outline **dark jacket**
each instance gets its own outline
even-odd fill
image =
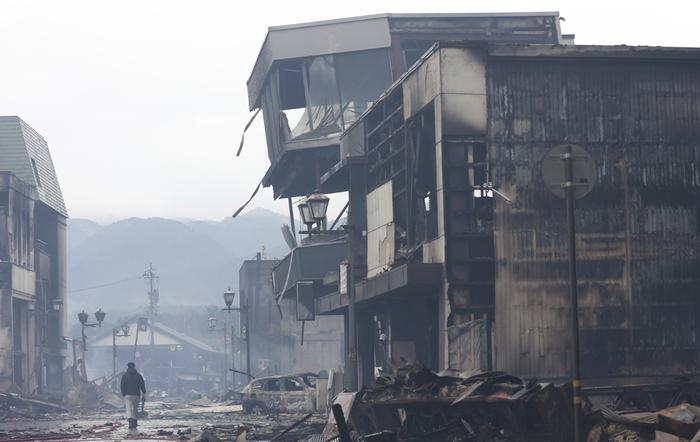
[[[145,396],[146,391],[144,379],[140,373],[134,368],[127,368],[127,370],[121,379],[121,392],[123,396],[130,395],[139,396],[142,392]]]

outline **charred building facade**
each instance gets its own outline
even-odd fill
[[[572,376],[565,205],[548,190],[541,175],[541,163],[552,147],[572,142],[590,152],[598,168],[594,190],[577,203],[580,323],[582,372],[589,383],[613,383],[690,373],[698,369],[697,313],[700,308],[698,261],[700,197],[697,167],[700,131],[698,122],[700,51],[696,49],[447,43],[434,46],[402,79],[394,84],[340,139],[366,163],[357,174],[367,187],[351,186],[349,192],[365,194],[351,200],[366,212],[366,224],[356,220],[366,232],[367,278],[357,283],[357,308],[367,303],[367,317],[358,330],[368,330],[374,316],[376,334],[369,340],[358,339],[359,351],[377,360],[376,344],[382,334],[388,335],[387,353],[392,361],[412,355],[437,367],[458,370],[494,368],[520,375],[554,379]],[[340,296],[330,295],[317,301],[321,309],[349,303]],[[323,177],[330,182],[343,166]],[[382,331],[382,324],[390,324],[394,331]]]
[[[592,154],[598,175],[592,192],[577,203],[581,355],[584,376],[591,383],[614,383],[687,373],[698,369],[698,322],[700,185],[696,165],[700,140],[698,80],[700,53],[697,49],[577,46],[559,31],[557,13],[484,15],[376,16],[271,29],[249,83],[251,109],[263,108],[271,165],[263,181],[282,197],[348,191],[347,225],[343,231],[318,229],[315,238],[307,238],[273,270],[273,287],[280,300],[289,299],[308,315],[341,315],[345,318],[346,370],[357,371],[358,385],[368,384],[377,372],[417,359],[436,370],[502,369],[517,375],[554,379],[571,377],[572,365],[565,212],[565,204],[552,195],[542,179],[541,164],[551,147],[574,143]],[[366,90],[366,95],[345,93],[343,56],[357,57],[353,66],[372,78],[351,74],[355,90]],[[302,107],[297,131],[285,129],[287,108]],[[312,74],[318,58],[326,60],[326,84]],[[365,100],[387,77],[393,82],[377,96]],[[297,74],[297,86],[287,78]]]
[[[448,40],[559,44],[570,44],[574,38],[560,34],[558,13],[464,14],[386,14],[270,28],[248,82],[250,110],[262,110],[271,165],[261,183],[273,187],[275,197],[289,197],[291,222],[294,226],[291,197],[307,196],[315,192],[337,193],[349,191],[348,228],[327,231],[325,219],[311,238],[304,238],[273,270],[273,288],[280,306],[291,305],[287,311],[302,321],[327,315],[343,317],[347,366],[354,367],[359,360],[361,382],[370,382],[376,370],[418,358],[435,368],[448,366],[448,349],[438,350],[445,339],[450,307],[446,293],[464,297],[463,291],[478,286],[481,305],[470,310],[454,306],[455,325],[482,318],[482,330],[492,323],[484,318],[493,313],[494,278],[476,282],[467,274],[466,263],[452,275],[443,275],[445,236],[456,241],[479,243],[483,249],[492,250],[493,234],[485,225],[479,237],[459,230],[445,232],[442,208],[442,187],[438,180],[434,151],[422,150],[419,157],[408,158],[407,142],[421,143],[442,135],[431,121],[440,110],[428,110],[418,106],[405,110],[401,95],[390,94],[377,105],[378,98],[410,69],[437,40]],[[486,361],[484,348],[461,351],[457,345],[455,359],[482,358]],[[493,275],[493,255],[481,257],[480,266]],[[463,94],[454,94],[444,106],[461,106]],[[404,125],[404,112],[420,112],[420,118],[410,113],[411,126]],[[448,331],[462,336],[476,333],[462,328]],[[485,144],[477,149],[476,155],[485,155]],[[432,126],[435,133],[420,132]],[[416,184],[411,178],[420,176]]]
[[[63,392],[65,345],[61,337],[66,335],[66,209],[46,141],[20,118],[13,116],[2,116],[0,120],[0,390],[55,397],[60,397]]]

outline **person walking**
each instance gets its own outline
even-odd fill
[[[125,403],[129,426],[129,430],[136,429],[137,427],[138,410],[142,394],[145,403],[146,388],[144,380],[141,374],[137,371],[133,362],[127,363],[127,369],[121,379],[121,392]]]

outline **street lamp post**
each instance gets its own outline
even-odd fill
[[[116,376],[117,378],[116,370],[117,350],[116,341],[116,337],[129,337],[129,325],[124,324],[119,328],[113,328],[112,332],[113,342],[113,390],[116,391],[117,389],[117,383]]]
[[[81,325],[81,341],[82,345],[81,352],[82,359],[81,366],[81,377],[85,380],[87,380],[86,375],[85,358],[86,346],[86,342],[85,327],[94,327],[98,326],[101,327],[101,323],[105,320],[106,313],[100,309],[94,313],[97,323],[88,323],[89,316],[84,310],[77,314],[78,318]]]
[[[227,326],[226,322],[220,330],[216,328],[217,323],[218,319],[214,316],[210,316],[208,319],[209,332],[223,332],[224,344],[224,357],[225,365],[227,365],[227,347],[226,343],[227,339]],[[227,388],[228,386],[228,371],[227,367],[224,367],[224,387]]]
[[[233,311],[239,311],[239,319],[241,315],[241,311],[245,311],[245,324],[242,329],[244,337],[242,336],[246,343],[246,373],[248,377],[253,377],[250,373],[250,347],[249,324],[249,311],[246,300],[246,305],[237,308],[232,306],[236,294],[229,287],[224,293],[223,295],[226,306],[222,311],[226,311],[230,313]],[[234,351],[233,346],[233,324],[231,327],[231,347],[232,363]]]

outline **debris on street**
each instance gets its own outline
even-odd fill
[[[352,440],[435,441],[471,440],[476,441],[540,441],[563,442],[573,440],[573,413],[570,385],[525,380],[502,372],[489,372],[466,375],[434,373],[418,362],[409,367],[398,370],[396,374],[379,376],[373,386],[356,393],[342,393],[334,402],[342,407]],[[642,411],[638,410],[614,411],[607,407],[596,407],[586,400],[584,407],[584,428],[588,442],[627,441],[653,441],[660,434],[667,434],[687,440],[700,439],[700,408],[686,403],[658,411]],[[339,436],[335,418],[331,415],[322,434],[325,440]]]

